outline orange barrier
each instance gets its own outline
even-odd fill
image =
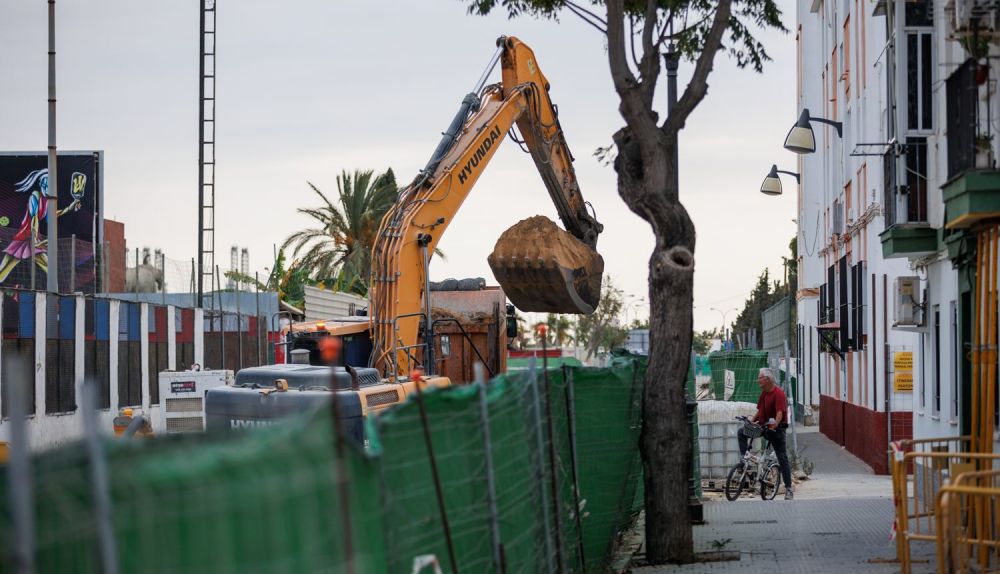
[[[893,482],[897,555],[903,574],[910,572],[911,564],[910,555],[911,541],[935,542],[937,538],[935,513],[938,492],[951,478],[963,473],[977,470],[1000,460],[1000,455],[963,452],[971,446],[971,437],[964,436],[942,438],[899,441],[892,443],[890,450],[890,465]]]
[[[958,476],[940,490],[937,502],[937,563],[939,572],[962,574],[1000,572],[1000,470],[984,470],[964,473]]]

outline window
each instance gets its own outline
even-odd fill
[[[933,131],[932,79],[933,65],[933,26],[931,1],[925,1],[906,2],[904,25],[904,38],[906,81],[905,107],[907,122],[906,128],[912,131]]]
[[[975,79],[978,63],[973,59],[969,59],[957,68],[946,81],[946,104],[947,116],[945,120],[947,137],[947,175],[949,179],[967,170],[975,167],[975,161],[978,103],[979,89]]]
[[[958,364],[960,348],[959,344],[957,307],[955,301],[951,301],[949,310],[950,322],[950,336],[951,362],[950,366],[951,376],[951,399],[950,420],[957,421],[959,414],[959,375]]]
[[[61,413],[70,412],[76,409],[75,384],[75,335],[76,301],[74,297],[62,297],[50,294],[46,299],[46,335],[45,386],[46,390],[45,413]]]
[[[866,43],[867,43],[865,22],[866,16],[865,11],[867,7],[867,2],[862,2],[861,9],[856,11],[859,16],[860,31],[858,36],[859,50],[860,64],[858,67],[861,80],[861,89],[866,88],[866,68],[867,60]]]
[[[860,261],[851,268],[851,282],[852,294],[851,317],[851,341],[855,350],[863,350],[865,347],[865,313],[866,305],[864,273],[864,261]]]
[[[850,31],[850,17],[848,14],[843,26],[842,71],[841,78],[844,82],[845,102],[849,101],[851,88],[851,53],[850,40],[851,36]]]
[[[904,197],[906,208],[907,222],[927,222],[928,165],[927,154],[927,137],[907,137],[905,157],[906,167],[906,186]]]
[[[827,294],[827,322],[831,322],[835,321],[836,297],[837,292],[836,273],[836,265],[831,265],[828,269],[828,278],[826,294]]]
[[[850,335],[849,325],[850,321],[849,316],[849,305],[848,298],[849,288],[847,255],[838,260],[839,290],[838,304],[839,308],[839,328],[840,348],[845,349],[852,345],[849,339]]]
[[[838,51],[837,47],[834,47],[831,58],[832,73],[830,75],[830,98],[832,114],[829,118],[835,121],[838,119],[837,108],[837,104],[838,88],[837,84],[838,74]],[[823,131],[828,132],[828,130]]]
[[[933,375],[934,385],[932,411],[934,415],[939,415],[941,410],[941,346],[940,341],[941,337],[940,318],[940,310],[938,305],[933,306],[933,331],[932,335],[933,355]]]

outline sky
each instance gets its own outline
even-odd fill
[[[628,210],[617,193],[615,173],[592,156],[623,125],[609,72],[603,35],[571,14],[562,14],[558,21],[469,16],[461,0],[287,0],[220,0],[218,11],[217,87],[216,262],[226,268],[231,245],[249,248],[251,271],[271,267],[275,245],[311,222],[295,209],[319,205],[306,181],[336,197],[336,178],[343,170],[392,168],[401,184],[410,181],[427,160],[462,99],[482,73],[500,35],[515,35],[534,49],[539,67],[548,76],[585,199],[591,202],[605,228],[597,243],[612,281],[626,293],[628,319],[647,317],[647,265],[654,239],[647,224]],[[198,2],[90,0],[57,3],[58,149],[104,151],[105,217],[124,222],[128,248],[159,248],[182,269],[197,255],[198,51]],[[771,164],[792,171],[796,157],[782,148],[783,137],[795,119],[795,33],[760,35],[773,59],[762,74],[740,69],[723,53],[717,57],[707,97],[690,118],[680,138],[680,195],[697,228],[694,321],[699,331],[732,322],[765,267],[778,279],[795,229],[795,182],[785,179],[782,197],[763,196],[758,189]],[[447,259],[432,262],[432,279],[481,276],[495,284],[486,259],[500,233],[515,222],[539,213],[559,221],[530,157],[510,142],[500,148],[439,245]],[[28,0],[0,2],[0,151],[46,150],[47,141],[47,3]],[[786,28],[794,28],[794,1],[779,0]],[[684,63],[679,73],[682,90],[693,66]],[[666,103],[665,83],[656,92],[661,115]]]

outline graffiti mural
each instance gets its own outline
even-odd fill
[[[60,291],[94,293],[98,287],[100,246],[102,235],[100,172],[101,152],[60,153],[58,159],[58,210],[51,209],[50,180],[46,154],[0,154],[0,286],[14,288],[45,288],[49,266],[49,252],[58,248]],[[59,244],[53,245],[48,236],[48,217],[58,217]]]

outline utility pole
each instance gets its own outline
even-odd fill
[[[56,55],[55,46],[55,0],[48,0],[48,166],[48,182],[46,215],[47,221],[47,277],[46,288],[48,292],[57,293],[59,290],[58,281],[58,183],[56,135],[56,76],[55,59]],[[33,259],[31,265],[33,269],[37,262]],[[36,240],[32,236],[32,244]]]

